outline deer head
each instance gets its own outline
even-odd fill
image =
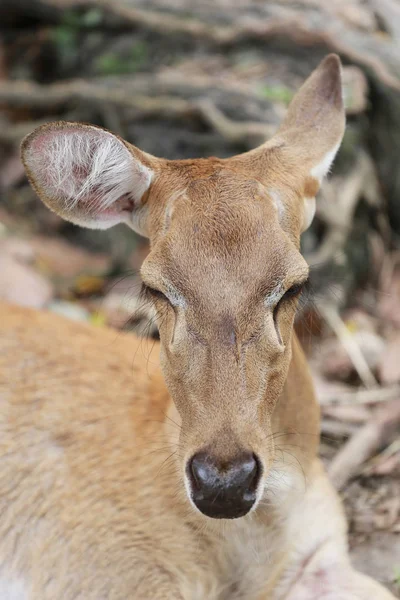
[[[22,142],[22,157],[30,181],[46,205],[66,219],[85,227],[104,229],[121,222],[150,239],[151,250],[140,270],[146,292],[154,302],[159,319],[161,346],[161,363],[167,386],[181,418],[181,471],[191,503],[209,517],[236,518],[256,507],[275,452],[270,434],[272,415],[286,379],[291,356],[293,324],[298,296],[307,278],[309,269],[299,250],[300,235],[313,219],[316,193],[338,150],[345,126],[339,58],[329,54],[306,81],[290,105],[285,120],[274,137],[257,149],[228,159],[215,158],[172,161],[152,157],[109,132],[90,125],[60,122],[39,127]]]

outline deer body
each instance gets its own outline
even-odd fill
[[[315,497],[308,503],[303,476],[293,456],[303,461],[305,448],[292,447],[272,480],[270,493],[258,512],[233,521],[205,521],[188,506],[171,454],[177,449],[176,414],[159,369],[157,344],[151,351],[144,341],[133,336],[68,322],[60,317],[2,305],[0,333],[1,373],[8,373],[0,388],[1,413],[0,546],[2,600],[107,599],[218,600],[299,599],[318,598],[318,580],[310,585],[309,595],[287,595],[304,570],[303,562],[312,558],[324,544],[332,548],[317,570],[321,582],[332,573],[331,599],[336,598],[337,579],[350,581],[353,574],[347,562],[344,521],[339,504],[315,458],[305,474],[308,489]],[[297,425],[289,400],[304,374],[304,359],[297,344],[286,391],[281,400],[282,410],[276,416],[278,431],[287,431]],[[304,404],[303,417],[317,422],[317,409],[307,382],[296,401]],[[342,598],[370,598],[367,587],[363,595]],[[14,598],[9,590],[21,586]],[[380,598],[391,598],[382,590]]]
[[[129,335],[68,323],[59,317],[1,306],[0,373],[7,373],[7,381],[0,381],[0,598],[10,600],[359,600],[389,600],[392,596],[378,584],[351,569],[346,548],[346,527],[339,502],[317,458],[319,414],[304,356],[292,330],[296,299],[307,276],[307,266],[298,251],[300,233],[311,221],[316,190],[339,145],[344,125],[338,58],[330,55],[299,91],[276,138],[251,153],[227,160],[165,161],[146,155],[110,133],[91,126],[61,123],[40,128],[23,142],[23,159],[31,181],[45,203],[68,219],[86,226],[104,228],[122,221],[150,237],[151,251],[142,268],[142,277],[158,316],[161,342],[149,350],[145,342]]]

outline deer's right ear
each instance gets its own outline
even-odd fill
[[[41,126],[23,140],[21,149],[23,162],[30,181],[38,195],[48,207],[67,220],[85,227],[101,229],[106,229],[122,221],[142,235],[146,235],[147,208],[144,199],[157,170],[157,159],[142,152],[108,131],[94,126],[77,123],[61,122]]]

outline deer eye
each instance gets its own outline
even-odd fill
[[[282,343],[282,339],[280,333],[278,323],[278,314],[279,310],[285,302],[289,301],[298,297],[302,292],[307,281],[302,282],[292,286],[285,292],[276,305],[273,312],[273,318],[276,330],[280,343]]]
[[[153,288],[145,284],[142,284],[142,290],[143,294],[147,299],[152,300],[152,301],[157,300],[165,302],[170,303],[169,299],[167,297],[164,293],[159,290],[155,288]]]
[[[288,289],[285,293],[281,298],[278,304],[279,304],[283,301],[299,296],[303,289],[306,282],[302,282],[294,285]]]

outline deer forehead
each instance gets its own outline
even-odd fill
[[[141,272],[145,283],[179,299],[181,306],[193,303],[209,304],[213,301],[220,307],[236,306],[250,297],[254,298],[256,289],[260,288],[260,295],[276,294],[276,289],[285,289],[285,283],[290,283],[308,269],[295,244],[281,227],[275,201],[265,193],[261,194],[258,182],[243,181],[243,186],[223,184],[217,179],[208,186],[206,180],[180,193],[175,194],[165,202],[168,225],[163,227],[163,233],[153,245],[151,253],[143,264]]]
[[[152,194],[162,198],[162,202],[153,201],[153,229],[156,233],[153,240],[153,248],[158,242],[167,240],[163,253],[172,254],[169,250],[180,246],[185,255],[192,250],[196,256],[206,254],[210,257],[232,256],[237,261],[242,256],[253,252],[257,244],[271,246],[275,243],[279,243],[283,233],[280,224],[282,208],[277,201],[277,194],[273,195],[258,181],[247,177],[228,168],[207,169],[207,161],[201,160],[205,172],[203,177],[199,176],[199,171],[183,165],[180,182],[187,181],[186,185],[179,186],[168,194],[167,175],[160,177]]]

